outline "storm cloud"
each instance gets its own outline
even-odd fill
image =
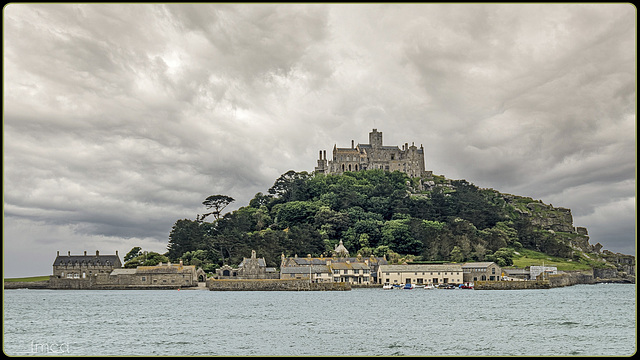
[[[598,242],[611,251],[635,254],[636,90],[636,8],[627,4],[159,4],[10,4],[4,7],[4,120],[3,124],[4,198],[4,269],[6,277],[49,274],[56,251],[125,253],[135,246],[164,253],[174,221],[205,212],[201,202],[211,194],[224,194],[237,199],[226,211],[243,206],[258,192],[266,192],[278,176],[289,170],[313,171],[319,151],[349,145],[351,140],[366,144],[372,127],[383,132],[386,145],[423,144],[427,169],[453,179],[465,179],[477,185],[532,198],[573,210],[574,225],[587,227],[592,245]]]

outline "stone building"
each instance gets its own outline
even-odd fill
[[[86,280],[91,277],[95,277],[99,274],[109,274],[114,269],[123,267],[119,257],[117,250],[115,255],[100,255],[98,250],[94,255],[87,255],[86,250],[83,255],[71,255],[70,250],[67,256],[61,256],[59,250],[53,264],[53,277],[60,279],[71,279]]]
[[[243,261],[239,264],[237,268],[233,268],[229,265],[225,265],[218,269],[216,269],[216,279],[278,279],[280,276],[274,267],[266,267],[266,262],[264,258],[257,258],[255,250],[252,250],[250,258],[243,258]]]
[[[115,255],[100,255],[98,250],[95,255],[87,255],[85,250],[84,255],[72,255],[62,256],[58,253],[53,265],[53,273],[49,280],[49,287],[55,289],[122,289],[133,288],[137,289],[152,288],[175,288],[197,286],[199,281],[202,282],[206,281],[206,275],[203,270],[194,266],[183,266],[182,261],[178,264],[164,263],[154,266],[139,266],[134,269],[123,268],[117,250]]]
[[[358,256],[356,257],[348,257],[348,251],[345,257],[340,245],[338,245],[335,252],[344,256],[322,257],[311,257],[310,254],[305,257],[285,257],[283,253],[281,256],[280,275],[281,279],[299,279],[311,277],[312,281],[316,283],[327,282],[346,282],[352,284],[375,284],[377,281],[377,272],[380,265],[387,264],[386,258],[373,256],[367,257]]]
[[[134,269],[124,268],[114,269],[105,280],[99,275],[97,285],[112,285],[160,287],[190,287],[197,286],[198,282],[202,282],[206,281],[206,276],[203,270],[192,265],[184,265],[181,260],[179,264],[163,263],[153,266],[139,266]]]
[[[411,147],[406,142],[401,149],[397,146],[383,146],[382,133],[374,129],[369,134],[369,143],[355,145],[353,139],[350,148],[339,148],[334,144],[332,160],[327,160],[326,151],[321,149],[315,170],[316,173],[335,174],[341,174],[347,171],[356,171],[372,169],[381,169],[387,171],[400,171],[405,173],[411,177],[418,177],[429,176],[431,172],[425,172],[425,166],[424,149],[422,145],[418,148],[412,143]]]
[[[412,264],[408,265],[381,265],[378,270],[378,283],[401,284],[413,284],[424,285],[431,284],[435,285],[444,284],[460,284],[464,283],[462,266],[459,264]]]
[[[462,265],[464,282],[487,281],[500,281],[504,275],[502,268],[493,262],[467,262]]]

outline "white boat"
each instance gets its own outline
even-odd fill
[[[435,289],[435,286],[432,284],[428,284],[423,288],[426,290],[431,290]]]
[[[389,283],[385,283],[382,288],[385,290],[391,290],[393,289],[393,285],[392,285]]]

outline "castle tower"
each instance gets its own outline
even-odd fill
[[[378,132],[375,128],[369,134],[369,144],[374,148],[381,148],[383,143],[382,138],[382,132]]]

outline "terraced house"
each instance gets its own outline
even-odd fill
[[[378,284],[386,283],[393,284],[431,284],[435,285],[442,284],[463,284],[463,272],[461,264],[412,264],[410,265],[381,265],[378,270]]]

